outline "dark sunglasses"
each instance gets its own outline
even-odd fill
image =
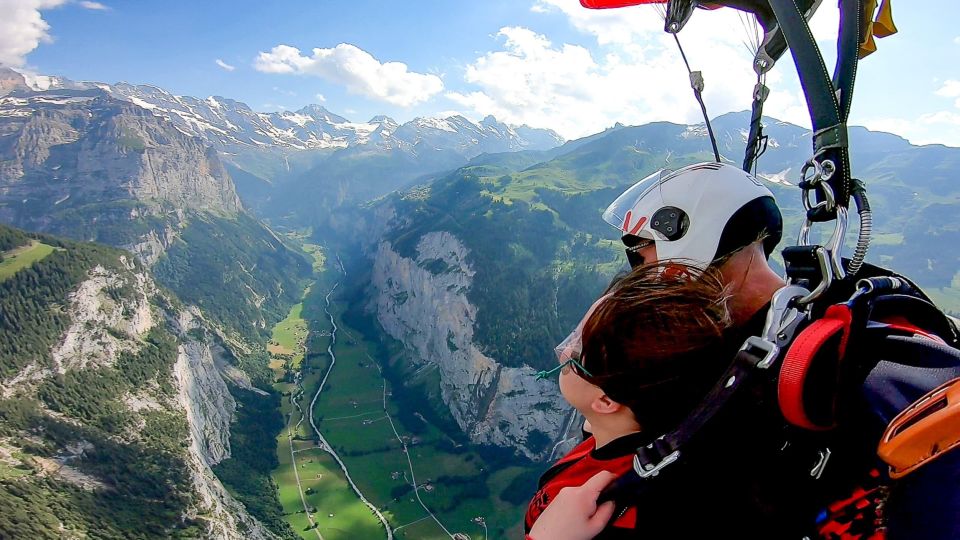
[[[625,247],[626,254],[631,268],[635,268],[645,263],[644,257],[639,254],[640,250],[654,244],[654,240],[646,238],[642,238],[636,235],[628,234],[622,236],[621,240]]]
[[[563,369],[568,366],[580,375],[593,378],[593,375],[576,359],[572,357],[550,370],[542,370],[535,374],[536,380],[541,380],[551,376],[555,373],[559,373]]]

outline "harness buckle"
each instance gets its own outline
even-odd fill
[[[752,358],[759,358],[755,365],[760,369],[765,369],[770,366],[779,354],[779,347],[774,343],[764,338],[753,336],[749,336],[739,350],[750,354]],[[755,349],[759,349],[760,354],[755,353]]]
[[[764,324],[763,336],[766,340],[780,347],[790,342],[797,327],[806,317],[805,313],[797,308],[797,300],[811,293],[805,287],[790,284],[780,288],[772,295],[771,304]]]
[[[643,463],[641,462],[639,454],[635,454],[633,458],[633,468],[637,475],[644,479],[657,476],[661,470],[673,463],[680,457],[680,450],[676,450],[663,457],[656,463],[651,462]]]
[[[760,369],[768,369],[777,358],[782,346],[790,342],[797,327],[806,317],[805,313],[796,307],[796,301],[808,295],[809,291],[805,288],[797,285],[786,285],[775,292],[771,300],[771,304],[766,316],[762,336],[749,336],[739,350],[747,353],[753,358],[760,358],[754,365]]]

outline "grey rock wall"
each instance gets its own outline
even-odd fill
[[[419,367],[434,365],[440,373],[440,395],[459,426],[473,442],[513,448],[531,459],[543,459],[551,452],[552,445],[542,446],[544,440],[554,442],[564,438],[565,422],[572,412],[560,395],[555,382],[534,380],[535,371],[529,367],[505,367],[495,359],[484,354],[473,341],[477,309],[468,301],[467,294],[476,273],[467,262],[467,248],[450,232],[431,232],[420,238],[415,259],[400,257],[386,241],[378,245],[374,257],[372,284],[377,292],[373,302],[378,321],[387,333],[404,344],[411,362]]]

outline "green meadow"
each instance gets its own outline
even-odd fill
[[[499,496],[517,476],[529,471],[528,467],[510,467],[489,471],[477,451],[457,442],[429,423],[420,421],[409,427],[400,422],[400,405],[393,397],[391,386],[382,376],[369,351],[376,350],[364,341],[361,333],[343,323],[341,316],[343,309],[335,303],[330,307],[339,327],[335,349],[337,361],[314,412],[320,430],[348,466],[351,476],[368,499],[384,512],[400,539],[434,539],[449,538],[418,502],[411,487],[410,466],[411,462],[421,500],[450,533],[467,533],[472,539],[485,538],[485,531],[478,517],[485,521],[490,538],[521,537],[524,506],[501,500]],[[394,428],[406,444],[410,462],[395,432]]]
[[[327,366],[323,365],[311,366],[302,365],[304,393],[300,394],[295,382],[277,382],[274,387],[282,393],[281,412],[288,422],[277,438],[277,454],[279,465],[272,475],[279,489],[279,499],[288,522],[302,538],[319,538],[312,529],[301,498],[302,489],[310,512],[324,540],[355,538],[378,538],[383,535],[382,527],[366,506],[362,504],[349,487],[339,467],[329,455],[315,446],[308,418],[303,418],[292,400],[296,396],[301,408],[306,411]],[[283,368],[274,371],[282,381]],[[294,450],[295,466],[291,457],[291,441]],[[297,481],[298,474],[300,481],[299,488]]]
[[[3,253],[3,259],[0,263],[0,281],[3,281],[15,274],[18,270],[27,267],[51,254],[56,248],[36,241],[31,241],[29,245],[16,248],[7,252]]]
[[[307,353],[308,323],[303,317],[304,303],[318,300],[309,287],[304,291],[303,302],[291,307],[287,317],[274,326],[268,348],[275,381],[274,388],[282,394],[281,413],[287,424],[277,437],[277,456],[279,464],[272,474],[285,517],[295,532],[306,539],[343,540],[354,538],[380,538],[385,536],[381,525],[366,506],[361,503],[349,486],[338,465],[328,454],[317,447],[308,418],[302,417],[300,410],[306,411],[329,364],[327,355],[313,355],[310,364],[304,362]],[[313,257],[314,270],[321,276],[325,258],[321,246],[300,242],[294,236],[293,241],[300,243],[302,249]],[[301,377],[302,394],[295,381],[295,373]],[[317,526],[314,532],[310,517]],[[295,397],[300,409],[294,403]],[[318,283],[311,286],[323,286]]]
[[[452,439],[417,413],[404,409],[372,356],[378,349],[364,340],[364,335],[342,322],[343,308],[333,295],[330,310],[339,325],[334,350],[336,361],[313,411],[318,427],[345,464],[361,492],[385,515],[398,539],[449,539],[437,520],[451,533],[465,533],[472,539],[522,537],[523,504],[502,501],[500,496],[519,475],[530,474],[530,466],[490,467],[475,450]],[[269,346],[276,390],[282,394],[281,412],[287,424],[277,438],[278,468],[272,473],[286,520],[302,538],[331,540],[386,537],[378,518],[357,498],[334,459],[318,447],[307,417],[302,419],[293,398],[305,412],[331,362],[325,350],[331,338],[323,335],[333,329],[324,311],[324,296],[336,280],[336,272],[318,272],[318,281],[304,292],[303,302],[292,307],[287,317],[274,326]],[[321,269],[325,258],[321,247],[301,243],[301,248],[314,256],[315,269]],[[411,462],[420,498],[436,517],[431,517],[418,500],[412,487]],[[300,394],[296,382],[298,374],[304,392]],[[300,489],[308,506],[305,512]],[[318,531],[311,530],[311,517]]]
[[[271,367],[276,368],[288,364],[289,369],[298,370],[305,354],[305,341],[307,334],[307,324],[302,318],[302,310],[303,306],[302,302],[292,307],[287,317],[274,326],[270,343],[268,345],[268,351],[271,355]]]

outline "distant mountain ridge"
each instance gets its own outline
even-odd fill
[[[355,202],[375,198],[408,185],[416,177],[457,168],[479,154],[552,149],[565,141],[552,130],[508,125],[489,116],[477,123],[458,115],[441,118],[418,117],[403,124],[381,114],[365,122],[353,122],[314,103],[299,110],[268,113],[258,112],[242,102],[216,95],[204,99],[176,95],[156,86],[122,83],[78,82],[59,77],[34,77],[30,80],[10,68],[0,68],[0,119],[24,114],[21,101],[41,102],[69,91],[99,91],[110,97],[130,103],[165,122],[186,136],[195,137],[213,148],[235,181],[244,204],[262,214],[290,214],[304,220],[318,208],[327,211]],[[313,203],[306,203],[304,194],[309,194]]]
[[[141,217],[163,215],[171,208],[206,211],[227,215],[236,214],[242,207],[234,187],[215,152],[198,140],[170,127],[164,120],[129,102],[116,99],[100,89],[78,90],[63,89],[37,93],[9,94],[0,100],[0,220],[33,229],[56,230],[57,215],[64,216],[89,205],[109,205],[131,200],[139,201]],[[100,215],[101,220],[111,218],[107,215]],[[120,213],[132,211],[128,206]],[[78,236],[76,228],[69,233]]]
[[[242,102],[215,95],[204,99],[187,96],[178,96],[156,86],[123,83],[77,82],[49,76],[43,88],[29,86],[23,76],[8,68],[0,68],[0,82],[0,92],[98,88],[117,98],[131,102],[169,120],[178,129],[187,134],[200,137],[220,151],[236,151],[242,147],[255,148],[272,147],[293,150],[312,150],[335,149],[358,145],[374,145],[386,148],[413,147],[425,141],[439,148],[460,150],[468,158],[483,152],[543,149],[561,144],[565,140],[551,130],[509,126],[489,116],[477,124],[459,115],[442,118],[416,118],[401,125],[387,116],[376,116],[366,122],[353,122],[318,105],[308,105],[299,110],[268,113],[257,112]]]

